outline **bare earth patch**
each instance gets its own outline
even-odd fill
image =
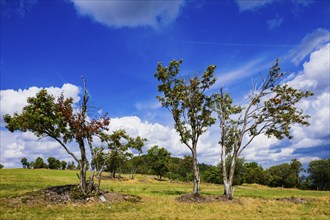
[[[121,194],[113,192],[101,192],[101,195],[92,197],[89,197],[81,194],[79,189],[77,185],[65,185],[63,186],[56,186],[47,188],[32,192],[29,192],[23,195],[13,198],[5,199],[5,201],[8,205],[12,205],[16,206],[21,205],[27,205],[31,206],[38,205],[49,205],[74,203],[77,204],[91,203],[112,202],[110,203],[127,201],[136,203],[142,201],[141,197],[133,195],[125,194]]]
[[[200,195],[196,195],[192,193],[188,193],[190,194],[185,194],[180,196],[175,199],[180,202],[191,203],[200,203],[217,202],[221,201],[225,202],[234,203],[239,202],[239,199],[233,198],[235,199],[230,200],[226,199],[228,198],[224,196],[216,196]]]

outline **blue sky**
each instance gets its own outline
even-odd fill
[[[94,113],[107,111],[112,119],[111,129],[126,128],[131,135],[145,135],[149,140],[146,149],[155,144],[168,148],[174,156],[182,156],[189,153],[188,149],[181,145],[173,128],[173,122],[168,112],[161,107],[155,98],[157,94],[157,82],[153,75],[158,62],[165,64],[174,59],[183,59],[182,74],[187,75],[201,72],[210,64],[217,65],[216,74],[218,81],[213,91],[223,87],[232,94],[237,103],[244,103],[244,98],[248,93],[253,81],[266,72],[275,58],[279,58],[283,70],[289,72],[288,83],[302,89],[308,89],[315,92],[315,96],[302,104],[307,113],[312,115],[310,128],[293,127],[293,132],[297,138],[291,141],[279,141],[262,137],[255,141],[243,156],[248,160],[253,160],[267,166],[297,158],[306,163],[313,159],[329,157],[329,114],[330,108],[329,97],[329,35],[330,1],[281,0],[249,1],[95,1],[60,0],[49,1],[1,0],[1,47],[0,51],[1,75],[1,114],[12,113],[21,109],[27,97],[33,95],[41,88],[46,88],[56,96],[62,91],[79,102],[79,89],[82,85],[81,74],[87,81]],[[38,155],[46,158],[53,154],[68,161],[72,160],[55,143],[48,139],[38,140],[32,134],[10,133],[3,128],[4,124],[1,118],[1,163],[8,167],[20,166],[19,160],[24,155],[33,161]],[[213,127],[202,138],[199,151],[200,161],[213,164],[219,161],[219,146],[217,146],[217,128]]]

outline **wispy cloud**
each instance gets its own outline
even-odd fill
[[[6,17],[10,17],[13,15],[18,15],[22,17],[23,17],[27,14],[26,13],[30,11],[38,1],[39,0],[2,0],[0,1],[1,15]]]
[[[106,25],[110,27],[118,28],[123,27],[135,27],[146,26],[154,28],[159,28],[159,26],[166,25],[174,21],[180,13],[180,9],[184,4],[184,0],[170,1],[103,1],[101,0],[89,1],[71,0],[73,3],[79,14],[88,16],[98,22]]]
[[[329,30],[321,28],[319,28],[308,34],[302,39],[300,45],[290,51],[289,56],[292,62],[296,65],[300,64],[304,59],[304,58],[312,52],[319,49],[324,46],[324,45],[330,41],[330,34]]]
[[[239,9],[241,12],[246,11],[255,10],[263,7],[273,2],[273,0],[236,0],[237,6],[238,4]]]
[[[282,23],[284,19],[283,17],[279,17],[278,13],[275,18],[272,19],[267,21],[267,24],[268,30],[272,30],[278,28]]]
[[[238,79],[243,79],[254,74],[267,67],[268,63],[266,61],[265,63],[265,58],[258,58],[256,59],[251,61],[239,67],[229,71],[221,73],[216,75],[217,80],[218,79],[212,88],[212,89],[216,89],[221,87],[226,86],[232,83]]]

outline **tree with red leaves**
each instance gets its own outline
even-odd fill
[[[110,119],[106,114],[96,119],[91,119],[88,115],[87,108],[88,100],[89,98],[85,80],[83,78],[84,88],[84,93],[82,102],[80,108],[75,111],[73,107],[73,98],[64,98],[63,94],[57,99],[45,90],[38,92],[35,97],[27,98],[28,105],[24,107],[21,114],[16,113],[12,116],[8,114],[4,115],[4,121],[7,123],[6,128],[12,132],[19,130],[23,132],[30,131],[40,138],[49,137],[57,141],[75,161],[79,164],[80,170],[79,178],[80,182],[79,186],[83,194],[87,195],[93,192],[94,186],[94,171],[88,179],[87,177],[88,163],[86,148],[86,144],[88,145],[92,161],[94,157],[93,140],[93,136],[98,135],[104,131],[110,123]],[[78,145],[80,152],[80,158],[69,149],[68,144],[75,141]]]

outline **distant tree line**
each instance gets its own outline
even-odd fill
[[[65,170],[75,170],[79,168],[73,161],[68,163],[65,161],[61,161],[57,159],[54,157],[48,157],[47,160],[48,164],[44,162],[43,158],[39,157],[37,157],[35,161],[28,162],[27,158],[23,157],[21,160],[21,165],[22,163],[23,168],[28,169],[40,169],[44,168],[46,169]]]
[[[296,188],[303,189],[326,190],[330,190],[330,159],[315,160],[310,162],[307,170],[303,170],[301,162],[294,158],[290,163],[284,163],[264,169],[261,165],[256,162],[247,162],[243,159],[239,157],[235,171],[234,185],[240,185],[246,183],[252,184],[253,183],[273,187]],[[115,166],[118,173],[117,177],[120,178],[122,173],[130,174],[132,179],[136,173],[147,175],[157,175],[159,180],[165,177],[172,181],[182,181],[189,182],[193,181],[193,170],[191,165],[193,162],[191,156],[184,156],[183,158],[171,157],[171,153],[162,147],[154,146],[148,150],[147,154],[137,156],[128,158],[124,157],[116,157],[106,163],[103,171],[109,172],[111,178],[115,178],[114,168]],[[39,169],[43,168],[61,170],[79,170],[79,165],[77,166],[72,162],[61,161],[52,156],[47,159],[48,164],[39,156],[34,162],[28,162],[24,156],[21,160],[23,168],[32,169]],[[216,166],[203,163],[199,165],[201,176],[201,181],[209,183],[222,184],[221,165],[220,163]],[[228,167],[232,158],[228,158],[228,163]],[[306,176],[300,173],[310,174]]]

